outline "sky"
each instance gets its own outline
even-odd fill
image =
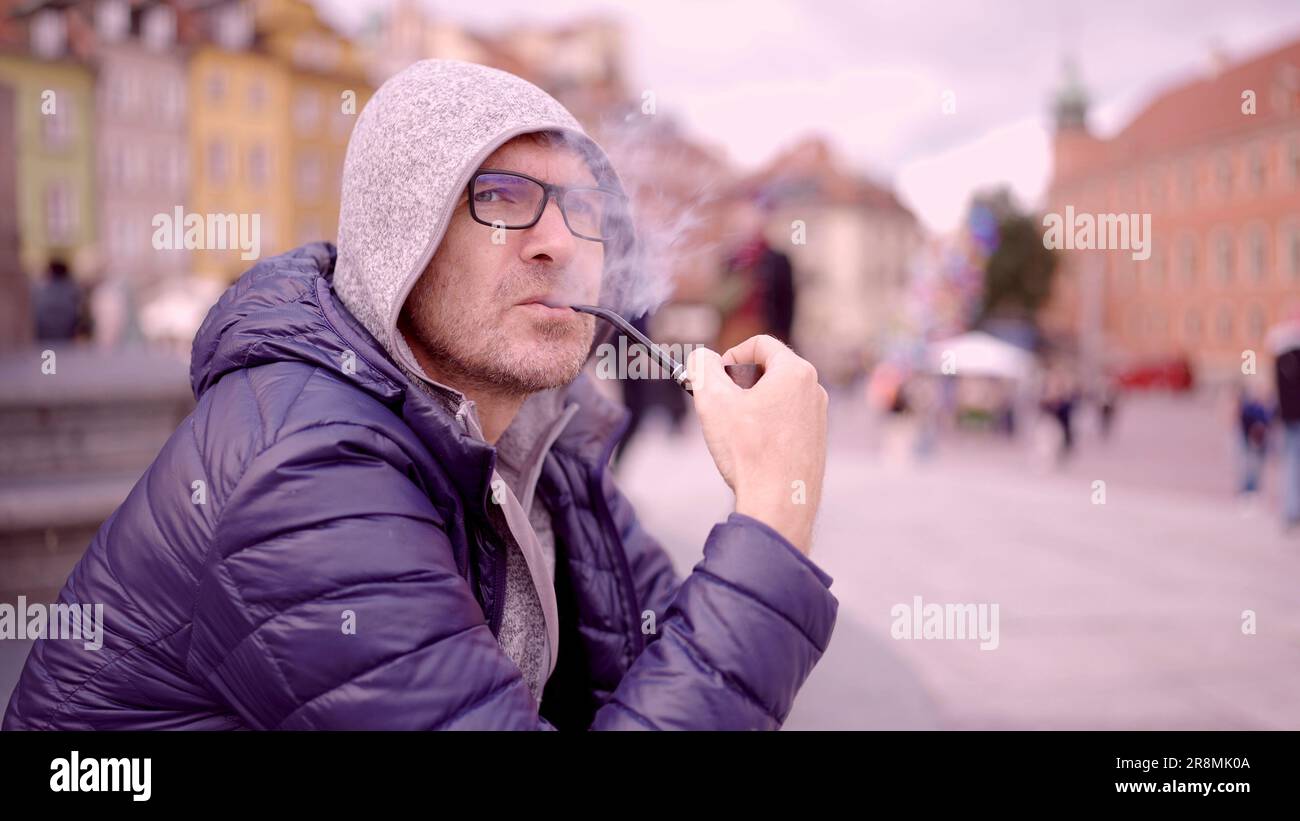
[[[1063,56],[1073,55],[1093,101],[1090,123],[1101,137],[1115,133],[1160,90],[1207,73],[1215,51],[1237,61],[1300,37],[1300,0],[1098,0],[1064,3],[1048,0],[795,2],[791,0],[647,0],[621,3],[608,0],[504,0],[479,3],[424,0],[429,12],[485,32],[523,23],[562,23],[589,16],[612,17],[624,25],[628,83],[635,96],[653,90],[658,111],[674,115],[694,137],[723,149],[743,169],[755,168],[806,135],[822,134],[855,169],[893,188],[930,231],[945,232],[958,226],[972,192],[1006,183],[1028,207],[1039,203],[1051,172],[1049,104],[1061,82]],[[392,0],[314,0],[325,16],[345,30],[353,30]],[[944,111],[945,91],[956,105],[951,114]]]

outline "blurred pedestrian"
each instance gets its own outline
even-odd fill
[[[628,428],[615,452],[614,465],[620,465],[630,443],[640,431],[645,420],[657,409],[663,410],[668,415],[671,432],[675,435],[682,434],[687,409],[684,392],[667,375],[667,371],[656,366],[648,369],[653,376],[645,378],[626,378],[621,380],[623,402],[630,412]],[[647,336],[652,338],[649,314],[632,321],[633,326]],[[638,343],[630,338],[627,343],[630,352]]]
[[[1102,378],[1102,384],[1097,397],[1099,432],[1102,440],[1108,440],[1112,431],[1118,402],[1118,390],[1115,380],[1108,375]]]
[[[1245,501],[1253,503],[1260,488],[1267,452],[1269,427],[1273,416],[1272,409],[1247,385],[1242,385],[1238,394],[1237,418],[1240,461],[1241,465],[1239,491]]]
[[[1064,461],[1073,453],[1074,445],[1073,415],[1078,399],[1078,393],[1073,380],[1068,373],[1060,370],[1049,372],[1047,377],[1041,407],[1043,411],[1054,419],[1059,427],[1059,443],[1057,453],[1057,461]]]
[[[1288,312],[1288,319],[1273,328],[1268,338],[1275,357],[1274,374],[1280,421],[1283,429],[1283,439],[1281,451],[1281,483],[1284,524],[1290,530],[1300,529],[1300,304],[1293,304]]]
[[[792,263],[788,255],[768,245],[759,262],[757,270],[764,312],[769,334],[789,344],[791,340],[793,328],[795,305],[795,289]]]
[[[725,347],[731,338],[756,333],[765,333],[791,345],[796,301],[795,277],[790,256],[772,246],[764,233],[772,208],[771,201],[761,197],[742,209],[737,217],[743,239],[727,258],[725,264],[726,273],[720,293],[721,308],[724,314],[724,329],[719,345]]]
[[[35,321],[37,339],[41,341],[72,341],[83,328],[83,297],[80,286],[73,280],[68,265],[61,259],[52,257],[47,268],[45,281],[33,291],[33,314]]]
[[[722,319],[717,342],[718,349],[726,349],[753,335],[764,333],[767,326],[761,291],[756,268],[766,247],[760,228],[756,230],[727,256],[723,265],[724,272],[713,299]]]

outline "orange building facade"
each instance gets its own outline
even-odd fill
[[[1049,337],[1074,343],[1095,363],[1117,368],[1186,354],[1197,374],[1213,381],[1240,373],[1244,352],[1255,351],[1263,368],[1267,328],[1280,320],[1300,293],[1300,44],[1300,40],[1248,61],[1220,67],[1215,73],[1160,94],[1112,139],[1097,139],[1087,131],[1084,102],[1077,88],[1066,90],[1058,103],[1053,175],[1045,212],[1063,215],[1070,206],[1075,213],[1151,215],[1150,258],[1136,260],[1131,250],[1063,250],[1054,295],[1040,318]]]

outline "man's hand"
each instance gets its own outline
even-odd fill
[[[806,555],[811,551],[812,528],[819,502],[825,466],[827,394],[818,382],[815,368],[774,337],[759,334],[720,355],[704,347],[693,350],[687,364],[705,441],[720,473],[736,495],[736,511],[767,523]],[[723,365],[752,363],[763,366],[764,374],[752,389],[740,389],[726,373]]]

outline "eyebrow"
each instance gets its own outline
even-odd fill
[[[570,188],[597,188],[604,190],[613,191],[613,189],[602,186],[598,177],[591,169],[583,164],[592,182],[588,183],[584,182],[572,184],[558,183],[521,170],[498,167],[481,166],[473,173],[477,174],[485,171],[501,173],[511,173],[526,176],[550,184]]]

